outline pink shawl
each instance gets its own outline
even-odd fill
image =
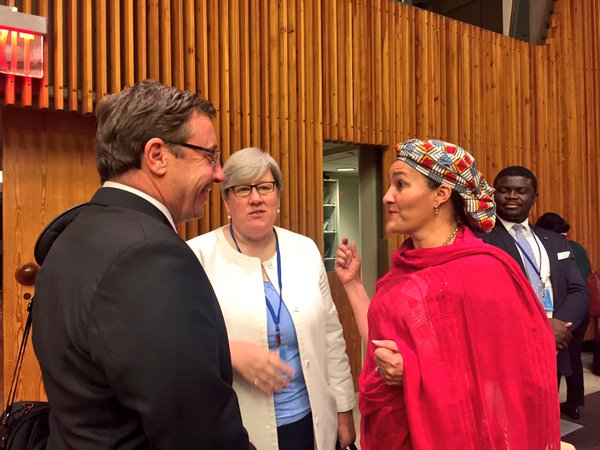
[[[556,353],[554,339],[548,320],[528,281],[512,258],[500,250],[479,240],[463,227],[452,245],[428,249],[414,249],[408,239],[392,257],[393,268],[378,282],[377,292],[369,308],[368,318],[370,339],[387,339],[395,341],[404,359],[404,388],[386,386],[375,369],[374,346],[370,341],[360,381],[361,449],[366,450],[416,449],[422,450],[560,449],[559,406],[556,377]]]

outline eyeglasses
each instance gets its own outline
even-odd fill
[[[261,195],[265,195],[273,192],[277,183],[276,181],[270,181],[252,185],[241,185],[233,186],[230,188],[233,193],[236,197],[242,197],[242,198],[250,196],[253,188],[256,188],[257,192]]]
[[[212,149],[202,147],[187,143],[165,142],[166,144],[177,145],[191,149],[197,151],[208,153],[211,155],[210,160],[213,169],[215,167],[220,158],[221,151],[216,148]]]

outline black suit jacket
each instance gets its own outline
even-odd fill
[[[49,449],[130,449],[137,448],[188,449],[248,449],[248,437],[242,425],[237,398],[232,388],[232,372],[227,334],[220,308],[209,281],[196,257],[157,208],[137,195],[115,188],[101,188],[51,246],[36,280],[36,296],[33,311],[33,342],[51,407]]]
[[[574,256],[566,238],[560,234],[530,225],[533,231],[540,240],[546,250],[550,263],[550,276],[552,285],[554,308],[553,317],[566,322],[573,322],[571,330],[585,328],[589,322],[588,311],[589,295],[575,262]],[[482,239],[486,242],[504,250],[512,256],[519,264],[523,272],[527,275],[523,260],[513,239],[502,223],[498,220],[493,230],[489,233],[482,235]],[[557,362],[559,372],[567,376],[571,374],[569,358],[567,348],[559,352]],[[558,254],[564,254],[569,251],[569,257],[562,259],[558,259]]]

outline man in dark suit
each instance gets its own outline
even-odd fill
[[[227,334],[221,311],[208,278],[192,251],[176,233],[175,225],[202,215],[212,184],[223,181],[215,132],[211,120],[215,114],[214,106],[194,94],[147,80],[101,101],[97,109],[96,162],[103,186],[87,204],[53,223],[40,238],[36,255],[45,260],[37,278],[33,320],[33,342],[51,407],[49,449],[161,448],[166,449],[247,449],[251,447],[241,421],[237,398],[232,387],[232,372]]]
[[[527,221],[529,213],[538,196],[537,187],[537,180],[534,174],[523,166],[512,166],[501,170],[494,180],[495,196],[498,220],[490,233],[483,236],[483,240],[506,251],[517,261],[530,281],[545,309],[554,333],[557,349],[558,381],[563,374],[567,380],[567,402],[561,405],[561,411],[573,419],[579,419],[579,406],[583,405],[584,390],[581,357],[581,346],[588,320],[588,293],[577,267],[568,242],[563,235],[534,226]]]

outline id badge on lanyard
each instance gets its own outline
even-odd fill
[[[541,301],[545,311],[548,312],[552,312],[553,310],[553,306],[550,292],[549,288],[545,287],[544,287],[541,292]]]
[[[280,345],[278,348],[279,356],[281,360],[287,362],[287,345]]]

